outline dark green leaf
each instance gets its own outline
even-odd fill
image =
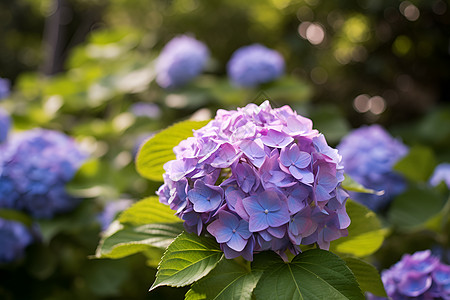
[[[122,223],[128,223],[136,226],[154,223],[161,223],[180,222],[180,219],[174,215],[175,211],[171,210],[169,206],[164,204],[160,203],[158,197],[154,196],[151,196],[140,201],[135,203],[135,204],[121,213],[119,220]]]
[[[191,289],[187,292],[185,299],[190,300],[210,299],[237,300],[250,300],[252,297],[252,292],[256,285],[263,271],[255,270],[250,270],[243,265],[234,260],[222,259],[214,269],[206,276],[194,284]]]
[[[342,188],[348,191],[352,191],[362,193],[376,194],[379,195],[384,194],[384,192],[374,191],[376,190],[366,188],[366,187],[357,182],[347,174],[344,174],[345,179],[344,180],[341,184]]]
[[[147,251],[149,248],[154,247],[164,249],[183,231],[183,226],[181,222],[177,223],[156,223],[144,225],[136,227],[132,226],[119,224],[118,222],[114,222],[106,232],[106,234],[102,239],[96,251],[95,257],[100,258],[119,258],[131,255],[135,253]]]
[[[16,210],[1,208],[0,211],[0,218],[21,222],[27,226],[31,226],[33,221],[31,217],[24,213]]]
[[[216,266],[223,254],[215,240],[211,238],[201,237],[194,234],[183,233],[170,244],[161,261],[159,266],[155,281],[150,290],[154,289],[157,287],[165,285],[179,287],[188,285],[200,279],[205,276]]]
[[[351,221],[351,223],[348,229],[348,236],[340,238],[338,240],[331,242],[331,251],[336,252],[354,255],[360,257],[369,255],[377,251],[382,244],[386,233],[386,230],[382,228],[381,224],[375,213],[370,210],[366,207],[349,199],[347,199],[346,209]]]
[[[169,161],[175,159],[175,155],[172,149],[180,143],[180,142],[193,135],[193,130],[199,129],[206,125],[210,121],[184,121],[175,124],[160,132],[146,142],[141,148],[137,156],[136,165],[138,172],[145,178],[156,181],[161,181],[163,180],[162,176],[164,172],[163,165]]]
[[[351,270],[355,276],[363,292],[369,292],[377,296],[383,297],[387,297],[384,286],[379,273],[375,267],[368,263],[360,259],[352,257],[344,257],[343,259]]]
[[[431,175],[434,170],[436,163],[435,157],[433,152],[430,148],[423,146],[415,146],[410,149],[408,154],[403,158],[397,162],[393,169],[403,174],[407,178],[414,181],[422,182],[426,182]]]
[[[286,263],[279,259],[275,262],[269,262],[270,266],[263,273],[254,291],[256,299],[276,299],[280,300],[311,299],[365,299],[353,274],[342,259],[328,251],[317,249],[306,251],[296,256],[290,263]]]

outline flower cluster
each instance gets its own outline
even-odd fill
[[[450,190],[450,163],[442,163],[436,167],[430,179],[430,184],[434,186],[438,185],[443,181]]]
[[[8,133],[10,129],[11,123],[11,119],[8,113],[2,109],[0,109],[0,143],[1,143],[6,140]]]
[[[9,96],[10,92],[10,86],[11,84],[9,80],[10,79],[0,78],[0,100],[1,100]]]
[[[0,263],[5,263],[10,262],[14,260],[23,256],[25,248],[34,240],[31,233],[22,223],[10,220],[7,220],[0,218]]]
[[[401,260],[394,265],[390,269],[382,271],[382,280],[389,299],[450,299],[450,266],[439,262],[438,258],[432,255],[430,250],[416,252],[412,255],[408,254],[404,255]],[[369,297],[372,299],[382,299],[378,297]]]
[[[0,207],[5,207],[23,210],[38,218],[49,218],[58,213],[68,211],[74,207],[78,202],[66,193],[65,184],[70,181],[86,156],[77,149],[73,140],[61,133],[54,131],[39,129],[35,129],[11,136],[1,147],[2,156],[0,162]]]
[[[205,66],[209,58],[209,50],[203,43],[191,37],[184,35],[174,38],[165,45],[158,58],[156,64],[156,72],[157,74],[156,81],[160,87],[169,89],[179,87],[186,84],[201,73]]]
[[[341,143],[337,147],[342,157],[342,161],[346,171],[352,178],[366,187],[372,189],[379,191],[384,190],[384,195],[375,195],[352,193],[351,197],[373,210],[378,211],[382,209],[391,201],[393,196],[400,194],[406,188],[406,184],[403,178],[392,170],[395,163],[408,153],[408,148],[400,141],[391,137],[380,125],[372,125],[359,128],[353,131],[342,139]]]
[[[284,72],[285,63],[283,57],[276,51],[259,44],[253,44],[253,45],[242,47],[235,51],[227,65],[228,73],[233,83],[239,86],[249,87],[264,83],[269,82],[281,76]]]
[[[286,248],[295,254],[300,252],[299,244],[316,244],[327,250],[331,241],[346,235],[350,221],[345,208],[347,193],[340,188],[340,182],[344,179],[340,156],[336,150],[328,146],[323,135],[312,129],[312,121],[297,114],[288,106],[273,109],[267,101],[260,106],[250,104],[235,111],[219,110],[215,118],[204,127],[194,132],[194,136],[183,141],[173,149],[177,158],[165,164],[164,184],[157,190],[161,202],[170,206],[184,222],[186,229],[199,235],[205,230],[216,238],[227,258],[241,256],[252,261],[254,251],[273,250],[283,256]]]

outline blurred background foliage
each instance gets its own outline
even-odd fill
[[[145,267],[145,256],[135,256],[115,261],[87,260],[88,256],[94,254],[100,231],[96,216],[106,204],[123,198],[137,200],[154,193],[160,183],[144,180],[135,172],[134,157],[140,142],[157,131],[177,121],[188,118],[199,120],[211,118],[218,108],[232,109],[250,102],[260,103],[269,98],[275,106],[289,104],[300,113],[311,118],[316,128],[323,132],[331,145],[336,145],[350,129],[365,124],[380,123],[410,146],[424,147],[433,160],[426,160],[424,168],[433,169],[438,162],[450,161],[450,2],[442,0],[367,0],[341,1],[307,0],[171,0],[109,0],[1,0],[0,6],[0,76],[12,80],[12,95],[0,104],[13,116],[15,131],[41,127],[63,131],[74,137],[91,155],[91,160],[83,166],[70,187],[71,192],[86,199],[76,212],[41,224],[44,243],[31,246],[24,260],[0,269],[0,299],[51,299],[154,299],[181,297],[186,292],[163,288],[152,294],[146,293],[156,270]],[[212,57],[204,74],[182,89],[166,91],[155,84],[154,62],[163,46],[177,34],[192,34],[209,47]],[[251,89],[232,87],[226,75],[226,64],[235,49],[254,43],[261,43],[280,52],[286,60],[286,75],[276,81]],[[442,245],[447,246],[448,222],[441,228],[436,222],[445,222],[445,214],[437,221],[420,226],[400,239],[394,233],[376,257],[380,268],[389,266],[407,250]],[[132,105],[141,102],[153,105],[152,113],[140,115],[133,112]],[[411,180],[413,188],[422,188],[427,177]],[[448,191],[439,191],[434,195],[442,202],[448,197]],[[400,232],[411,224],[399,224]],[[415,160],[407,166],[414,170]],[[436,204],[438,212],[443,205]]]

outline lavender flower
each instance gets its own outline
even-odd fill
[[[340,155],[327,144],[323,136],[316,130],[312,130],[312,122],[308,119],[298,115],[287,106],[273,109],[267,101],[260,106],[250,104],[235,111],[219,110],[215,118],[204,127],[194,132],[194,136],[183,141],[173,149],[177,158],[165,164],[164,183],[157,192],[162,203],[169,205],[184,222],[186,230],[200,235],[206,231],[216,238],[227,258],[240,256],[252,261],[254,251],[273,250],[283,256],[286,249],[297,255],[300,243],[307,244],[318,243],[321,248],[328,249],[331,241],[346,235],[350,221],[345,209],[347,194],[339,187],[344,178]]]
[[[132,204],[132,200],[126,199],[120,199],[120,200],[108,202],[105,206],[103,210],[98,216],[97,218],[100,224],[103,231],[107,229],[108,227],[113,221],[117,215],[119,213],[126,209]]]
[[[140,117],[144,117],[152,119],[154,119],[158,118],[161,114],[161,112],[159,108],[156,104],[152,103],[140,102],[138,102],[133,104],[130,108],[130,112],[134,114],[135,116]]]
[[[2,157],[0,171],[0,207],[13,208],[23,210],[38,218],[51,218],[54,214],[68,211],[75,207],[78,201],[67,194],[65,184],[70,181],[86,156],[77,149],[73,140],[61,133],[54,131],[39,129],[35,129],[11,136],[7,142],[1,146]]]
[[[284,72],[284,59],[277,51],[267,48],[259,44],[253,44],[253,45],[242,47],[235,51],[227,65],[228,73],[233,83],[239,86],[249,87],[254,86],[271,81],[281,76]]]
[[[450,190],[450,163],[442,163],[436,167],[433,174],[430,179],[429,181],[431,185],[436,186],[440,184],[443,181],[447,186]]]
[[[0,100],[1,100],[9,96],[10,92],[10,87],[11,83],[10,83],[9,79],[0,78]]]
[[[32,235],[28,229],[21,223],[11,220],[7,220],[0,218],[0,263],[5,263],[13,261],[23,256],[25,248],[33,241]]]
[[[450,299],[450,266],[445,264],[441,263],[437,257],[432,256],[430,250],[426,250],[417,252],[411,255],[407,254],[402,257],[402,259],[390,268],[382,272],[382,280],[386,291],[390,299]],[[375,299],[384,299],[370,295],[368,298]]]
[[[406,186],[405,179],[392,170],[393,166],[403,157],[408,153],[408,148],[400,141],[392,137],[380,125],[372,125],[359,128],[353,131],[346,136],[337,147],[343,159],[343,164],[347,173],[354,179],[366,187],[379,191],[384,189],[384,194],[380,196],[366,194],[352,193],[351,197],[375,211],[379,211],[388,205],[392,198],[405,190]]]
[[[191,37],[184,35],[178,36],[169,41],[162,50],[156,62],[156,74],[157,72],[156,82],[163,88],[170,89],[179,87],[184,85],[199,75],[204,68],[209,58],[209,50],[203,43]]]
[[[8,133],[10,129],[11,123],[11,119],[8,113],[2,109],[0,107],[0,143],[4,142],[6,140]]]

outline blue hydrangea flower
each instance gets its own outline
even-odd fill
[[[5,207],[23,210],[38,218],[51,218],[54,214],[68,211],[75,207],[78,201],[66,193],[65,184],[70,181],[86,157],[77,147],[73,140],[64,134],[55,131],[39,129],[35,129],[13,135],[1,147],[2,156],[1,160],[0,189],[0,207]]]
[[[183,86],[199,75],[203,70],[209,58],[209,51],[205,44],[193,38],[186,35],[182,35],[174,38],[165,45],[158,58],[156,64],[156,81],[161,88],[171,89]]]
[[[253,45],[242,47],[235,51],[232,56],[227,65],[227,70],[232,82],[239,86],[250,87],[254,86],[272,81],[283,75],[285,66],[283,57],[276,51],[259,44],[253,44]]]
[[[108,202],[105,206],[103,210],[97,217],[103,231],[107,229],[109,226],[114,220],[118,213],[119,213],[128,208],[132,204],[132,200],[126,199],[118,199],[120,200]]]
[[[440,184],[443,181],[450,190],[450,163],[440,163],[435,169],[429,181],[431,185],[436,186]]]
[[[416,252],[412,255],[408,254],[404,255],[401,260],[390,268],[382,272],[382,280],[386,291],[390,299],[450,299],[450,266],[440,262],[438,258],[432,255],[430,250]],[[369,295],[369,299],[385,299],[382,298]]]
[[[7,220],[0,218],[0,263],[5,263],[13,261],[23,256],[25,248],[32,243],[33,239],[31,232],[25,227],[22,223],[10,220]]]
[[[1,78],[0,79],[0,100],[1,100],[9,96],[10,92],[11,84],[9,79]]]
[[[393,166],[403,157],[408,153],[408,149],[401,141],[394,138],[379,125],[373,125],[359,128],[351,132],[345,137],[341,141],[337,148],[342,156],[346,172],[354,179],[366,187],[372,189],[379,191],[384,190],[384,195],[375,195],[356,193],[351,193],[352,198],[367,206],[374,211],[378,211],[386,207],[393,197],[405,191],[406,185],[404,178],[392,170]]]
[[[344,179],[340,156],[335,149],[328,146],[324,137],[316,130],[312,130],[312,121],[299,115],[287,106],[273,109],[267,101],[259,106],[252,104],[234,111],[219,110],[215,118],[204,127],[194,132],[194,136],[183,141],[173,149],[177,158],[165,164],[164,184],[158,190],[160,202],[170,206],[183,221],[186,231],[204,234],[205,230],[214,236],[227,258],[241,257],[252,261],[254,251],[274,250],[286,259],[285,252],[288,248],[294,255],[300,252],[300,243],[307,245],[317,243],[321,249],[328,249],[331,241],[346,235],[350,220],[345,209],[347,195],[339,185]]]
[[[11,119],[8,113],[4,110],[0,108],[0,143],[1,143],[6,140],[8,133],[10,129],[11,123]]]

